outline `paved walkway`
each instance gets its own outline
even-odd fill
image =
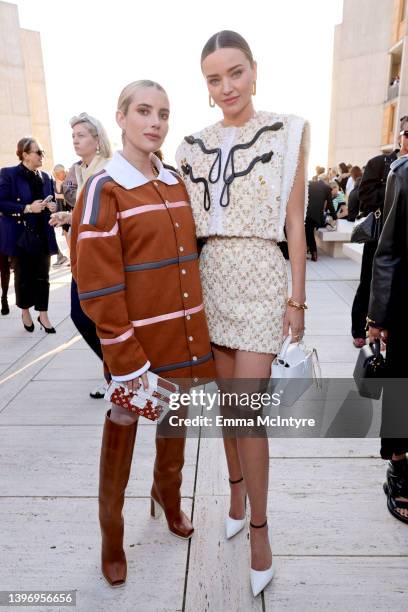
[[[97,518],[97,489],[100,440],[105,409],[104,400],[91,400],[87,392],[102,378],[100,364],[76,333],[69,317],[69,273],[67,268],[53,272],[50,315],[58,334],[47,337],[37,326],[33,335],[23,330],[18,310],[13,307],[10,317],[0,317],[0,590],[77,589],[77,610],[84,612],[138,612],[271,611],[328,610],[339,611],[404,609],[408,579],[408,530],[388,514],[381,487],[386,466],[378,459],[378,440],[275,439],[270,442],[270,473],[269,520],[278,575],[265,593],[254,600],[248,587],[249,547],[246,529],[230,542],[224,540],[223,524],[228,504],[228,489],[224,456],[220,440],[188,439],[183,487],[184,507],[193,514],[196,533],[189,544],[172,537],[161,522],[149,517],[149,493],[153,460],[154,426],[146,422],[140,424],[125,508],[128,581],[125,588],[112,590],[101,577],[99,569],[100,539]],[[356,355],[349,336],[349,313],[359,271],[354,261],[322,258],[316,263],[308,262],[307,292],[310,309],[307,314],[308,343],[317,346],[325,376],[351,376]]]

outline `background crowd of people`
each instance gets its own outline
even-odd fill
[[[38,141],[30,137],[21,138],[17,144],[16,153],[20,163],[15,166],[2,169],[0,175],[0,231],[1,299],[1,315],[9,314],[8,292],[10,279],[10,271],[14,270],[14,281],[17,307],[22,310],[22,324],[27,332],[33,332],[35,327],[30,308],[38,312],[37,321],[46,333],[57,333],[48,317],[49,291],[50,287],[49,276],[52,255],[58,255],[54,267],[69,265],[71,260],[58,247],[55,228],[61,226],[69,250],[72,211],[83,187],[88,178],[102,169],[112,154],[108,137],[101,123],[85,112],[71,119],[73,149],[79,158],[68,171],[61,163],[54,166],[52,176],[41,170],[45,153]],[[94,324],[81,309],[76,284],[72,278],[71,297],[71,317],[78,330],[94,352],[102,361],[102,352]],[[100,398],[104,396],[105,382],[89,392],[92,398]]]

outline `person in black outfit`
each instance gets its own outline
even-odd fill
[[[34,326],[29,309],[33,306],[39,312],[38,321],[47,333],[56,333],[48,318],[49,286],[49,272],[51,255],[56,254],[58,250],[54,230],[49,225],[50,213],[56,211],[56,203],[44,201],[47,196],[54,198],[53,182],[48,174],[40,171],[44,152],[34,138],[22,138],[17,145],[17,155],[21,163],[15,167],[3,168],[0,174],[0,213],[1,211],[0,251],[13,257],[14,279],[17,306],[22,309],[22,318],[25,329],[32,333]]]
[[[372,282],[367,321],[369,325],[369,337],[370,343],[380,337],[386,344],[386,376],[392,380],[385,380],[383,391],[381,438],[381,457],[388,460],[387,481],[384,485],[384,490],[387,496],[387,506],[392,516],[408,524],[408,465],[406,455],[408,451],[408,362],[407,358],[408,334],[406,323],[406,297],[408,293],[408,124],[406,130],[402,130],[403,145],[401,150],[405,150],[407,154],[392,164],[387,184],[384,209],[385,222],[374,258]]]
[[[378,210],[383,211],[386,183],[391,163],[398,158],[398,149],[389,155],[380,155],[373,158],[368,161],[361,181],[358,193],[360,204],[360,212],[365,216]],[[372,241],[364,244],[360,276],[360,282],[353,302],[351,315],[353,344],[357,348],[361,348],[366,343],[366,319],[369,299],[373,260],[378,242]],[[403,117],[401,121],[401,130],[405,129],[403,124],[408,124],[408,117]]]
[[[340,189],[345,193],[346,192],[346,188],[347,182],[350,176],[350,173],[347,165],[343,162],[342,162],[338,164],[338,172],[339,172],[335,180],[338,184]]]
[[[350,192],[347,204],[348,208],[348,213],[347,220],[354,222],[359,214],[360,210],[359,191],[360,184],[362,179],[362,176],[356,178],[354,187]]]
[[[8,292],[10,277],[10,268],[9,257],[4,253],[0,252],[0,267],[1,289],[1,315],[7,315],[10,311],[8,301]]]
[[[323,227],[325,224],[324,212],[327,207],[333,219],[337,220],[337,215],[332,202],[332,195],[330,186],[321,180],[313,181],[313,180],[308,183],[308,203],[305,222],[306,242],[311,255],[312,261],[317,261],[317,250],[314,233],[316,228]]]

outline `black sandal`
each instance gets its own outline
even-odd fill
[[[408,499],[408,473],[406,460],[402,460],[403,464],[400,468],[395,469],[395,462],[391,463],[391,464],[387,471],[387,482],[383,484],[383,489],[387,497],[387,507],[392,516],[404,523],[408,524],[408,516],[404,516],[399,513],[398,510],[408,510],[408,501],[402,501],[395,499],[399,497],[404,497]]]

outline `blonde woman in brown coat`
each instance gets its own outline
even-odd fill
[[[105,361],[113,380],[124,383],[131,391],[141,382],[148,388],[147,370],[165,377],[189,379],[195,384],[214,376],[214,367],[200,284],[194,222],[186,190],[182,180],[167,169],[153,152],[160,148],[168,131],[169,101],[163,87],[151,81],[139,81],[126,86],[119,98],[116,119],[122,131],[123,151],[117,152],[103,170],[89,179],[74,210],[71,237],[73,273],[78,285],[79,298],[84,311],[95,322]],[[105,417],[100,466],[99,513],[102,536],[102,573],[112,586],[124,585],[127,569],[123,543],[124,527],[122,513],[125,491],[129,476],[138,422],[138,416],[113,404]],[[157,438],[154,476],[151,494],[151,516],[164,510],[170,533],[187,540],[194,533],[191,522],[181,509],[181,473],[184,462],[185,437]]]

